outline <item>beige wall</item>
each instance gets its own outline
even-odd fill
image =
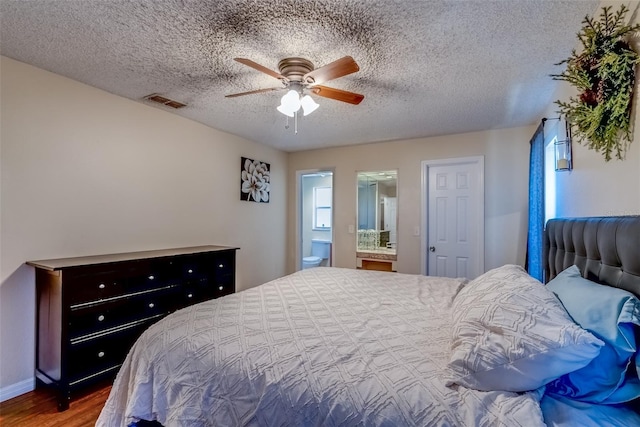
[[[574,169],[570,172],[560,172],[556,174],[557,190],[557,217],[640,214],[640,92],[636,87],[632,112],[635,125],[633,141],[624,161],[613,159],[606,163],[602,155],[588,149],[577,140],[572,144]],[[627,14],[628,20],[635,11],[635,18],[632,23],[640,23],[640,1],[602,1],[601,6],[613,5],[613,10],[617,10],[621,3],[627,5],[631,12]],[[554,95],[553,100],[566,100],[578,94],[574,87],[565,82],[559,82],[558,89]],[[546,112],[545,117],[558,117],[557,105],[551,104]],[[640,51],[640,43],[636,38],[634,47],[636,51]],[[640,69],[636,69],[636,83],[640,74]],[[581,45],[576,44],[576,50],[581,51]]]
[[[162,110],[116,96],[25,64],[1,57],[1,175],[0,344],[0,397],[28,387],[33,382],[35,301],[34,270],[23,263],[27,260],[208,244],[239,246],[237,287],[242,290],[285,274],[286,192],[287,154],[213,129]],[[271,163],[272,190],[270,204],[241,202],[239,197],[241,155]]]
[[[398,169],[398,272],[419,274],[421,269],[420,246],[424,233],[419,236],[413,236],[414,228],[421,226],[421,161],[428,160],[484,155],[485,164],[485,269],[508,263],[524,264],[525,255],[528,199],[528,173],[529,141],[535,130],[535,126],[519,128],[478,132],[438,137],[291,153],[289,157],[288,185],[290,197],[288,203],[289,218],[294,218],[298,201],[295,196],[296,180],[296,171],[320,168],[334,168],[334,266],[356,268],[356,235],[349,232],[349,225],[357,226],[356,217],[357,171],[365,171]],[[293,249],[288,252],[287,271],[294,272],[299,248],[297,240],[295,221],[290,221],[288,228],[288,246]]]

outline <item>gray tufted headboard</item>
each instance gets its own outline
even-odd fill
[[[640,297],[640,216],[614,216],[610,217],[599,217],[552,219],[547,222],[544,240],[544,257],[545,281],[548,282],[560,272],[574,264],[578,266],[584,277],[590,280],[629,291]]]

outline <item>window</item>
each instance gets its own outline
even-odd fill
[[[570,132],[565,118],[561,117],[546,119],[544,126],[544,177],[545,217],[545,222],[562,214],[562,200],[558,193],[562,191],[560,186],[562,178],[558,173],[556,167],[556,149],[558,141],[564,141],[570,139]]]
[[[314,195],[313,199],[314,207],[314,229],[319,230],[327,230],[331,229],[332,205],[332,187],[314,187]]]
[[[550,142],[548,142],[545,148],[544,161],[545,179],[544,177],[545,187],[545,223],[550,219],[556,217],[556,182],[555,159],[555,143],[557,140],[557,136],[553,136]]]

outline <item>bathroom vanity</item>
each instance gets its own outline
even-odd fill
[[[356,268],[359,269],[383,271],[397,271],[396,265],[397,257],[394,249],[392,254],[389,250],[380,250],[376,251],[357,251],[356,264]]]

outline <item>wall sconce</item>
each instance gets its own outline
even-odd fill
[[[555,154],[555,171],[571,171],[573,167],[572,163],[571,128],[570,124],[565,121],[565,130],[564,135],[558,135],[556,141],[554,142]]]

